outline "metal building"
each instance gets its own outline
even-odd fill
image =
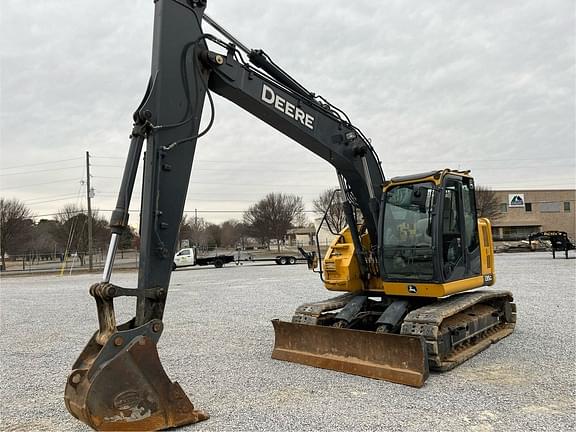
[[[499,201],[500,217],[492,220],[493,236],[496,241],[510,241],[527,239],[530,233],[547,230],[558,230],[567,232],[571,238],[576,238],[576,189],[548,190],[518,190],[508,190],[494,191]]]

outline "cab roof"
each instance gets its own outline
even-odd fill
[[[432,177],[436,180],[439,180],[446,176],[450,174],[465,177],[471,177],[469,169],[464,171],[458,170],[454,170],[446,168],[442,170],[437,170],[414,174],[402,176],[397,176],[390,179],[387,181],[391,184],[399,183],[414,182],[420,180],[424,180]]]

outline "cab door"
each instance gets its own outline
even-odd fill
[[[444,181],[440,215],[440,228],[439,232],[441,255],[440,271],[443,281],[457,280],[479,275],[481,271],[480,253],[473,179],[466,177],[447,176]]]

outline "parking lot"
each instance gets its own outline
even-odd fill
[[[164,320],[165,330],[159,344],[159,353],[169,376],[180,383],[196,406],[209,412],[211,419],[185,428],[191,431],[295,430],[350,431],[362,430],[411,431],[484,431],[573,430],[576,420],[576,338],[575,310],[576,259],[553,259],[549,252],[497,255],[497,288],[512,290],[518,307],[518,322],[515,333],[451,372],[431,375],[423,388],[416,389],[381,381],[272,360],[273,332],[270,320],[274,318],[289,320],[295,308],[302,303],[329,297],[318,278],[303,266],[252,265],[182,269],[173,274]],[[90,430],[70,416],[63,403],[64,386],[69,369],[97,326],[95,305],[88,293],[88,286],[98,280],[98,275],[7,277],[1,278],[1,366],[0,385],[2,430]],[[134,302],[123,299],[117,302],[118,322],[130,319],[134,309]],[[133,288],[137,276],[134,271],[114,274],[113,283]]]

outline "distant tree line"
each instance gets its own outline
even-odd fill
[[[192,218],[185,216],[182,220],[180,227],[180,240],[188,240],[190,244],[207,248],[217,248],[244,247],[248,239],[255,240],[262,246],[269,246],[273,239],[279,248],[288,230],[292,228],[305,226],[307,223],[304,211],[304,206],[302,198],[295,195],[279,193],[270,193],[247,209],[243,214],[242,221],[229,220],[217,225],[196,217]]]
[[[74,253],[79,257],[82,266],[88,249],[88,240],[87,229],[88,217],[87,213],[82,207],[71,204],[65,206],[59,210],[54,219],[41,219],[35,222],[32,212],[19,200],[13,199],[0,198],[0,251],[2,268],[5,268],[6,255],[17,256],[25,255],[30,260],[50,260],[63,259],[65,255]],[[105,250],[111,237],[107,219],[100,216],[97,211],[92,214],[93,240],[93,251]],[[134,247],[138,237],[132,228],[123,234],[120,240],[120,248],[126,248]]]
[[[82,264],[88,248],[87,223],[88,219],[87,212],[80,206],[69,204],[60,209],[54,219],[41,219],[35,222],[32,212],[20,200],[0,198],[0,250],[2,267],[5,268],[6,255],[28,255],[37,259],[55,259],[67,253],[76,253]],[[248,239],[255,240],[263,246],[269,246],[274,241],[279,248],[289,229],[308,226],[302,198],[296,195],[280,193],[270,193],[244,211],[241,221],[229,220],[219,224],[210,223],[203,218],[185,216],[180,223],[179,241],[187,240],[189,244],[208,249],[244,246]],[[314,212],[320,217],[326,216],[326,221],[332,231],[338,232],[346,226],[340,194],[335,188],[324,190],[313,202]],[[493,191],[479,186],[476,190],[478,215],[494,219],[500,217],[499,204]],[[110,237],[110,231],[107,220],[95,211],[92,216],[93,238],[93,251],[106,250]],[[124,231],[118,247],[126,249],[139,247],[139,238],[134,228]]]
[[[245,234],[246,230],[242,223],[235,220],[229,220],[220,224],[216,224],[208,222],[202,217],[189,217],[185,215],[182,220],[180,226],[179,241],[187,240],[191,246],[193,245],[204,249],[208,249],[234,247],[241,239]]]
[[[64,255],[73,253],[79,257],[82,266],[88,249],[88,214],[82,207],[70,204],[59,210],[53,219],[41,219],[36,222],[34,216],[24,203],[16,199],[0,198],[0,249],[2,268],[5,268],[5,256],[26,256],[30,259],[46,260],[63,259]],[[229,220],[219,224],[211,223],[202,218],[185,216],[180,223],[179,241],[188,240],[190,245],[196,245],[207,249],[243,246],[247,239],[257,239],[261,245],[268,246],[272,240],[276,241],[279,247],[288,229],[306,225],[302,198],[294,195],[278,193],[270,193],[253,205],[243,214],[242,221]],[[92,217],[93,251],[106,250],[110,239],[109,221],[94,211]],[[139,236],[131,227],[121,236],[119,248],[139,248]]]

